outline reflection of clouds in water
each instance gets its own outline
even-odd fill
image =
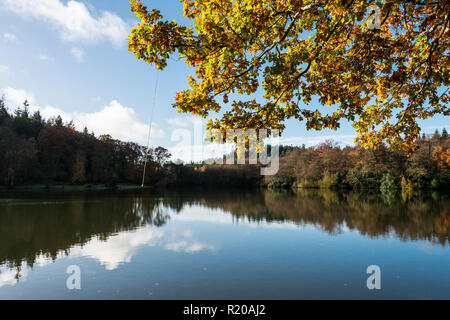
[[[231,224],[235,219],[229,212],[218,209],[213,209],[201,206],[202,205],[185,205],[181,214],[175,214],[175,211],[171,213],[171,220],[175,221],[205,222]]]
[[[62,251],[58,252],[55,258],[56,259],[54,259],[50,256],[48,256],[41,254],[36,257],[35,261],[33,266],[43,267],[52,263],[57,259],[65,257],[67,255],[63,252],[65,251]]]
[[[12,286],[16,285],[19,281],[23,281],[27,277],[29,270],[24,262],[20,268],[10,268],[5,265],[1,265],[0,268],[0,287],[7,286]]]
[[[419,251],[423,252],[427,254],[440,255],[444,255],[445,253],[445,248],[434,245],[436,244],[425,242],[421,242],[423,243],[419,243],[417,247]]]
[[[109,237],[105,240],[95,238],[83,245],[77,245],[70,249],[69,254],[69,258],[84,257],[89,257],[96,260],[108,270],[114,270],[124,263],[129,263],[142,247],[147,246],[160,246],[164,249],[176,252],[194,253],[206,250],[214,252],[216,247],[192,239],[193,235],[192,230],[188,229],[178,233],[174,233],[169,239],[163,240],[164,231],[150,226],[131,231],[125,231]],[[31,270],[24,262],[20,268],[11,268],[6,265],[0,266],[0,287],[8,285],[12,286],[16,285],[19,281],[24,281]],[[36,257],[34,266],[40,267],[44,267],[54,262],[51,257],[40,254]],[[66,256],[63,250],[57,254],[56,260]]]
[[[186,240],[182,240],[177,242],[173,242],[166,244],[165,249],[177,252],[180,252],[193,253],[205,250],[215,251],[215,247],[213,245],[209,245],[205,244],[195,241],[190,242]]]
[[[164,231],[152,228],[143,228],[133,231],[126,231],[110,237],[105,241],[100,240],[97,238],[90,241],[84,245],[75,247],[70,250],[70,256],[87,256],[98,260],[108,270],[114,270],[121,264],[131,262],[132,257],[136,255],[140,248],[146,245],[152,246],[157,245],[158,240],[162,238]]]
[[[27,277],[31,270],[31,268],[23,261],[20,267],[9,267],[6,265],[0,265],[0,287],[8,285],[12,286],[16,285],[19,281],[21,282],[25,281]],[[33,266],[43,267],[50,264],[54,262],[54,261],[50,256],[46,256],[40,253],[35,259]],[[64,252],[57,253],[56,260],[65,256]]]
[[[213,252],[217,251],[214,245],[203,243],[199,241],[193,239],[193,232],[191,229],[187,229],[182,232],[174,232],[167,243],[164,247],[164,249],[176,252],[194,253],[199,252],[205,250]],[[181,234],[181,237],[177,236]]]
[[[194,236],[193,230],[189,229],[175,230],[169,235],[164,236],[164,228],[157,228],[149,225],[138,229],[120,232],[110,236],[105,240],[95,237],[83,245],[76,245],[69,250],[69,258],[84,257],[89,257],[96,260],[108,270],[114,270],[124,263],[129,263],[143,246],[158,246],[165,250],[181,253],[197,253],[202,251],[217,252],[217,246],[200,240]],[[294,224],[284,223],[273,223],[262,221],[256,223],[241,219],[237,219],[230,213],[221,209],[213,209],[197,205],[185,205],[181,214],[164,207],[164,212],[170,216],[172,221],[187,222],[203,222],[215,224],[227,224],[240,223],[255,227],[297,228]],[[5,265],[0,266],[0,287],[7,285],[14,285],[19,281],[24,281],[32,270],[24,263],[20,268],[10,268]],[[35,260],[34,267],[45,267],[55,261],[49,256],[39,254]],[[66,256],[66,252],[62,250],[56,255],[56,260]]]
[[[167,250],[178,252],[184,252],[193,253],[205,250],[214,251],[214,246],[206,244],[190,239],[192,236],[192,230],[185,230],[174,237],[171,237],[171,240],[163,240],[164,232],[163,230],[150,227],[146,227],[132,231],[126,231],[110,237],[105,241],[100,240],[97,238],[90,241],[82,246],[76,246],[70,250],[70,257],[86,256],[95,259],[105,266],[106,270],[113,270],[123,263],[129,263],[143,246],[160,246]],[[165,245],[163,244],[169,242]]]
[[[217,208],[213,209],[199,205],[184,206],[182,214],[176,214],[175,212],[171,212],[170,216],[173,221],[190,222],[202,222],[218,224],[241,224],[249,226],[251,228],[279,228],[297,230],[300,226],[300,224],[289,221],[267,221],[263,219],[259,221],[249,221],[245,216],[238,218],[228,211]],[[305,227],[310,224],[305,223],[301,226]],[[314,225],[312,229],[316,228]]]
[[[183,232],[183,236],[187,238],[191,237],[193,233],[192,234],[192,230],[188,229]]]
[[[174,235],[170,240],[163,240],[164,231],[160,229],[156,229],[151,227],[147,227],[136,230],[123,232],[110,237],[105,241],[94,239],[82,246],[76,246],[70,250],[70,257],[86,256],[95,259],[105,266],[106,270],[113,270],[123,263],[129,263],[142,247],[146,245],[151,246],[160,246],[167,250],[178,252],[194,253],[205,250],[215,251],[215,246],[207,244],[191,239],[193,232],[189,229]]]
[[[69,249],[68,258],[88,257],[96,260],[108,270],[114,270],[124,263],[129,263],[142,247],[147,246],[158,246],[165,250],[181,253],[197,253],[203,251],[217,252],[216,246],[197,240],[192,229],[187,229],[175,231],[169,236],[164,237],[164,228],[158,228],[148,225],[148,226],[133,230],[120,232],[110,236],[105,240],[95,237],[82,245],[76,245]],[[211,209],[198,206],[186,206],[181,214],[177,214],[166,208],[163,210],[175,220],[188,221],[197,221],[215,223],[233,223],[233,219],[232,215],[219,209]],[[23,263],[21,267],[11,268],[6,265],[0,265],[0,287],[8,285],[12,286],[16,285],[19,281],[24,281],[32,269]],[[37,255],[33,267],[44,267],[51,264],[56,260],[66,257],[68,253],[64,250],[60,250],[55,257],[42,254]]]

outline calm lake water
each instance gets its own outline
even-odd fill
[[[448,196],[437,195],[409,200],[357,193],[341,194],[330,192],[305,192],[296,195],[257,191],[228,190],[220,191],[191,190],[182,192],[82,193],[0,195],[0,299],[349,299],[409,298],[430,299],[450,299],[450,201]],[[378,265],[381,271],[381,290],[368,290],[366,283],[368,276],[366,270],[369,265]],[[81,290],[67,290],[67,268],[72,265],[79,266],[81,273]]]

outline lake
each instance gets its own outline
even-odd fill
[[[328,191],[304,191],[294,194],[255,190],[191,190],[183,191],[102,192],[94,193],[28,193],[0,195],[0,299],[417,299],[450,299],[450,200],[448,195],[435,194],[409,199],[364,193],[340,193]],[[378,279],[381,289],[369,289],[367,268],[374,265],[379,267]],[[67,283],[72,274],[67,273],[69,265],[78,268],[80,289],[69,290]]]

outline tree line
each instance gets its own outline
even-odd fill
[[[171,155],[165,148],[160,147],[148,149],[133,142],[125,142],[114,139],[109,135],[101,135],[97,137],[86,128],[81,132],[77,131],[72,122],[64,123],[60,116],[47,120],[42,117],[39,111],[30,112],[28,102],[24,102],[23,106],[10,113],[5,104],[5,100],[1,97],[0,102],[0,185],[12,187],[23,184],[39,184],[69,183],[78,184],[99,183],[112,186],[119,182],[137,183],[141,181],[145,157],[148,156],[146,183],[153,183],[160,179],[162,168]]]
[[[331,141],[327,141],[317,146],[308,148],[304,146],[294,148],[280,159],[280,169],[276,176],[265,178],[265,184],[270,188],[335,188],[368,189],[379,190],[386,193],[399,189],[411,193],[419,189],[434,189],[445,188],[450,185],[450,139],[445,128],[441,133],[437,131],[432,135],[422,135],[415,143],[415,150],[409,157],[404,151],[392,151],[387,145],[383,144],[377,149],[363,149],[359,145],[342,147]]]
[[[44,184],[50,186],[57,184],[69,184],[80,185],[103,184],[107,187],[115,187],[118,183],[141,185],[145,162],[145,185],[157,186],[216,185],[222,186],[235,185],[257,185],[260,181],[258,166],[247,166],[235,165],[227,166],[213,165],[205,167],[200,163],[180,164],[169,161],[171,155],[168,150],[162,147],[148,148],[133,142],[126,142],[114,139],[109,135],[96,136],[86,128],[81,132],[76,130],[72,122],[64,122],[60,116],[45,120],[39,111],[31,112],[27,101],[13,112],[9,112],[4,98],[0,98],[0,186],[11,188],[20,185]]]
[[[76,130],[72,122],[64,123],[60,116],[45,120],[38,111],[30,112],[27,101],[13,112],[8,111],[4,99],[0,97],[0,185],[11,187],[20,185],[43,184],[47,185],[58,184],[104,184],[108,187],[113,187],[119,183],[141,184],[145,161],[146,165],[145,184],[155,186],[190,186],[194,185],[239,186],[262,186],[274,189],[321,188],[365,189],[381,190],[386,193],[400,189],[411,194],[421,188],[444,188],[450,186],[450,140],[445,129],[432,135],[424,135],[416,141],[415,151],[410,156],[402,151],[393,151],[385,144],[376,149],[365,149],[357,145],[342,148],[331,140],[314,147],[279,146],[280,161],[278,173],[274,176],[261,177],[259,165],[208,165],[204,163],[177,164],[170,161],[171,154],[163,147],[147,148],[136,143],[117,140],[108,135],[96,136],[86,128],[81,132]],[[270,154],[271,147],[267,146]]]

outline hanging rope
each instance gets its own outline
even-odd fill
[[[150,120],[149,127],[147,144],[144,165],[142,180],[142,184],[141,187],[144,187],[145,179],[146,167],[148,160],[149,149],[150,143],[151,133],[153,120],[153,116],[156,104],[156,98],[157,94],[158,82],[159,73],[156,71],[157,72],[155,84],[155,89],[153,99],[153,105],[152,107]]]

